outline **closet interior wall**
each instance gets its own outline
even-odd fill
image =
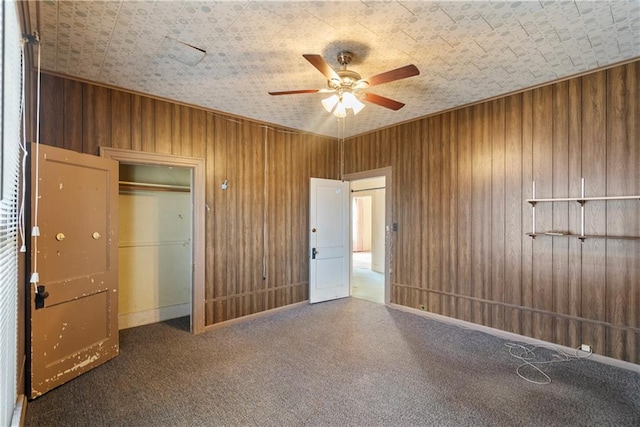
[[[194,243],[192,237],[194,226],[191,188],[192,172],[189,168],[120,163],[119,171],[119,191],[118,204],[119,216],[118,239],[118,307],[119,329],[133,327],[168,319],[191,315],[191,307],[193,283],[193,259]]]

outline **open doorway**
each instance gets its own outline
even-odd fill
[[[381,170],[349,175],[344,178],[350,180],[351,198],[351,296],[377,303],[384,303],[389,302],[388,288],[389,278],[389,269],[388,265],[389,253],[387,246],[388,226],[387,175],[390,179],[390,167]]]
[[[351,278],[351,296],[379,303],[384,303],[384,182],[379,183],[377,178],[373,180],[352,181],[351,198],[352,261]]]
[[[120,261],[127,281],[142,281],[157,285],[150,290],[134,284],[124,291],[127,300],[118,311],[125,327],[189,315],[189,329],[194,333],[204,332],[204,300],[205,172],[203,159],[191,158],[102,147],[101,156],[120,161],[121,200],[124,205],[120,210],[121,221],[120,226],[124,239],[120,243],[119,251],[138,252],[134,255],[129,254]],[[151,269],[143,268],[145,264],[156,263]],[[139,302],[136,295],[144,295]],[[162,229],[162,235],[153,232]]]

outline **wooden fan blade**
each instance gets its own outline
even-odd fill
[[[271,95],[286,95],[297,94],[316,93],[320,91],[318,89],[314,89],[312,90],[297,90],[287,91],[271,92],[267,92]]]
[[[371,93],[364,93],[365,97],[364,100],[392,110],[396,111],[402,108],[405,104],[399,102],[382,96]]]
[[[322,57],[321,55],[311,54],[303,54],[303,57],[308,61],[324,75],[328,80],[335,79],[340,80],[340,77]]]
[[[415,65],[412,64],[389,71],[376,75],[364,80],[369,83],[369,87],[398,80],[421,74]]]

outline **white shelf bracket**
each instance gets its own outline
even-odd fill
[[[532,205],[532,233],[535,237],[536,230],[535,226],[536,222],[536,205],[534,202]],[[535,181],[533,181],[532,184],[532,199],[536,199],[536,188]]]
[[[585,215],[584,211],[585,207],[584,205],[584,201],[583,200],[580,204],[581,208],[581,236],[584,237],[585,233]],[[584,198],[585,196],[585,181],[583,176],[581,179],[581,197]],[[581,238],[581,242],[585,241]]]

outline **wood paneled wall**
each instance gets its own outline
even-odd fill
[[[588,239],[542,236],[532,239],[524,234],[532,231],[532,209],[525,199],[532,197],[532,181],[536,181],[536,197],[580,197],[581,178],[585,179],[586,196],[640,195],[640,61],[349,139],[345,143],[345,174],[391,166],[393,170],[393,221],[400,227],[393,237],[392,302],[417,309],[423,305],[428,311],[572,347],[588,343],[596,353],[640,364],[640,241],[612,239]],[[640,204],[639,200],[586,202],[585,207],[585,234],[640,236]],[[560,230],[580,234],[580,205],[575,202],[537,203],[536,230]]]
[[[577,239],[541,236],[534,240],[524,234],[531,231],[531,206],[524,200],[531,197],[533,179],[538,197],[580,196],[580,178],[585,177],[586,196],[640,195],[640,106],[638,86],[640,63],[636,62],[567,81],[352,138],[345,142],[345,174],[393,166],[393,221],[400,227],[393,237],[392,302],[480,324],[573,347],[589,343],[597,353],[640,364],[640,241]],[[335,140],[294,133],[177,104],[44,74],[42,80],[41,142],[95,155],[102,146],[206,158],[207,175],[206,272],[206,325],[212,324],[308,299],[308,177],[335,178],[339,177],[339,149]],[[603,201],[586,203],[586,233],[640,236],[640,201]],[[577,203],[556,202],[537,204],[537,228],[580,232],[580,207]],[[227,178],[230,188],[224,192],[219,185]]]
[[[309,177],[339,178],[339,152],[336,140],[269,127],[251,121],[214,114],[199,109],[50,75],[43,73],[41,96],[41,143],[98,156],[100,146],[202,158],[206,159],[206,263],[205,318],[208,325],[283,306],[308,299],[308,231]],[[226,191],[221,189],[223,180],[228,180],[229,186]]]

